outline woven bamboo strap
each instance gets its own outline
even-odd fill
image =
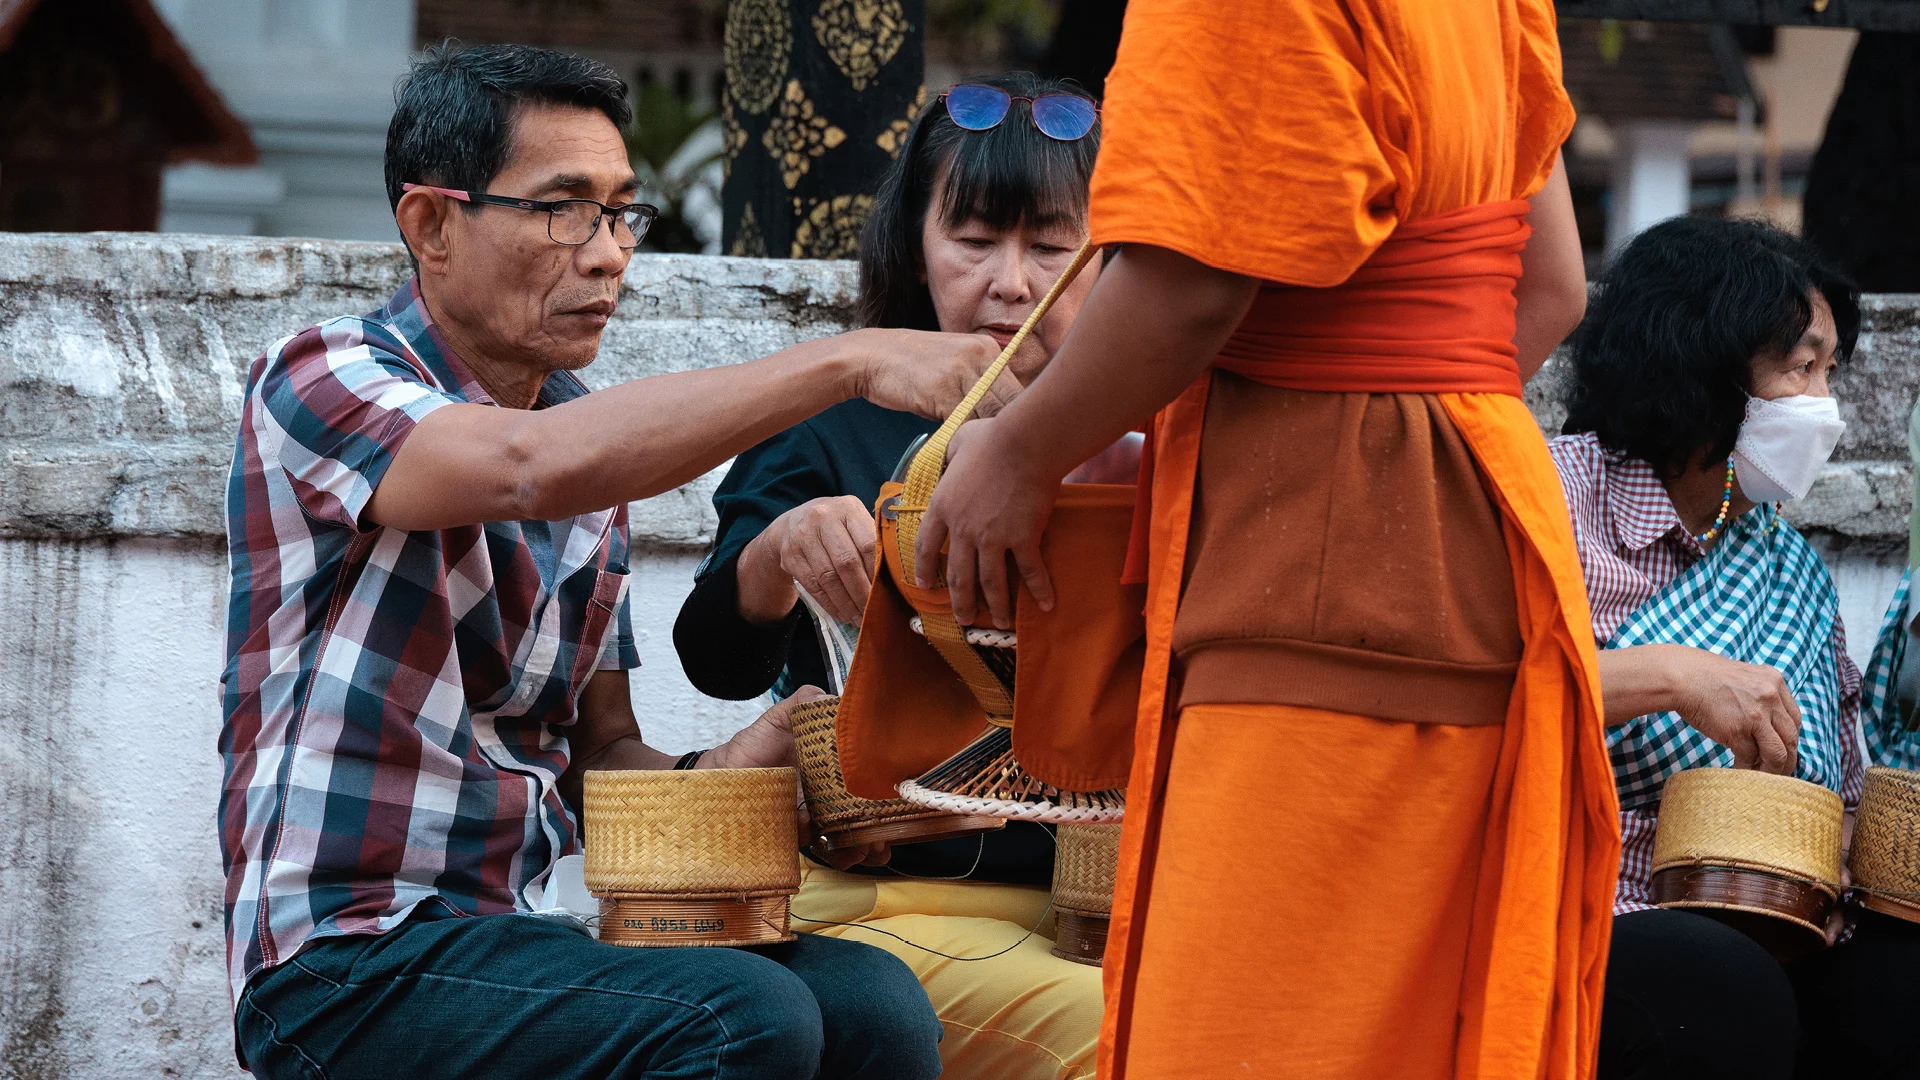
[[[897,537],[899,565],[909,581],[916,576],[916,547],[922,517],[944,468],[947,450],[958,428],[972,417],[982,399],[1039,322],[1094,255],[1095,249],[1090,241],[1083,246],[1002,351],[948,417],[920,449],[909,466],[897,512]],[[1010,728],[1013,710],[1011,689],[1004,686],[967,643],[964,629],[955,622],[950,612],[921,612],[925,636],[974,693],[992,723]],[[935,588],[945,584],[941,575],[934,575]]]

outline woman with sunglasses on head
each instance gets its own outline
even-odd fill
[[[1095,104],[1067,84],[1015,72],[955,86],[922,112],[878,194],[861,243],[860,319],[864,325],[985,334],[1005,346],[1086,240],[1086,192],[1100,138]],[[796,927],[867,942],[894,952],[918,973],[946,1028],[941,1053],[949,1077],[1091,1077],[1101,1012],[1100,972],[1050,955],[1048,906],[1054,839],[1042,825],[1015,821],[1000,832],[894,848],[888,863],[840,872],[810,862],[795,907]],[[801,588],[836,622],[858,626],[875,573],[874,500],[909,446],[938,423],[856,399],[829,410],[739,455],[714,497],[719,520],[713,545],[675,625],[674,644],[692,683],[710,696],[740,700],[808,685],[833,686]],[[1063,340],[1097,274],[1089,268],[1065,291],[1010,362],[1010,373],[1023,383],[1037,376]],[[1083,477],[1132,481],[1133,458],[1124,444],[1084,467]],[[958,963],[872,931],[877,929],[956,957],[985,956],[1021,944],[992,960]],[[873,928],[809,924],[805,917]]]

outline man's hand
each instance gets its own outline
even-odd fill
[[[858,395],[882,407],[944,421],[1002,350],[996,341],[985,334],[959,334],[903,329],[867,328],[848,336],[858,339],[864,361],[856,386]],[[993,384],[979,404],[976,416],[993,416],[1022,390],[1018,379],[1005,372]]]
[[[815,687],[804,686],[790,697],[770,708],[747,727],[702,755],[694,768],[764,768],[796,765],[797,755],[791,728],[791,714],[794,707],[826,695]]]
[[[812,686],[803,686],[787,699],[775,705],[750,725],[719,746],[702,755],[695,767],[700,769],[770,767],[796,764],[797,755],[791,728],[791,713],[796,706],[826,696],[822,690]],[[813,826],[801,791],[796,791],[796,823],[800,845],[811,847],[819,857],[837,870],[843,870],[855,864],[882,865],[890,859],[890,844],[877,844],[831,853],[825,852],[819,832]]]
[[[1793,774],[1802,714],[1780,671],[1769,666],[1743,663],[1700,649],[1670,643],[1604,650],[1599,654],[1607,723],[1613,725],[1652,712],[1673,711],[1698,732],[1735,752],[1735,766],[1785,775]]]
[[[797,582],[837,621],[858,626],[871,588],[875,561],[876,533],[871,509],[855,496],[813,499],[782,514],[744,549],[737,565],[740,614],[751,622],[772,623],[784,618],[798,600],[793,584]]]
[[[949,462],[922,521],[916,549],[916,577],[923,588],[937,578],[943,545],[951,545],[945,572],[956,622],[973,626],[979,613],[977,599],[983,596],[994,627],[1007,630],[1013,626],[1015,581],[1008,560],[1042,609],[1051,611],[1054,599],[1050,578],[1040,553],[1040,542],[1058,493],[1059,478],[1034,469],[1003,441],[992,437],[993,419],[963,424],[949,447]]]

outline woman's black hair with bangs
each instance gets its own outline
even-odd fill
[[[1604,447],[1647,462],[1665,479],[1687,471],[1704,450],[1704,460],[1717,463],[1731,455],[1745,414],[1756,358],[1790,352],[1811,324],[1814,292],[1826,299],[1837,327],[1836,359],[1846,361],[1856,344],[1861,319],[1856,288],[1802,241],[1760,221],[1679,217],[1656,224],[1633,238],[1605,269],[1585,318],[1571,341],[1572,376],[1564,434],[1594,432]]]
[[[950,120],[942,97],[928,105],[914,121],[904,146],[879,188],[860,243],[859,322],[865,326],[939,330],[930,292],[923,278],[922,233],[928,211],[935,210],[951,226],[975,218],[994,229],[1011,228],[1023,222],[1083,221],[1089,183],[1099,145],[1099,124],[1082,139],[1064,143],[1043,135],[1032,122],[1029,102],[1014,101],[1004,122],[986,131],[966,131]],[[1064,91],[1089,96],[1072,81],[1048,79],[1023,71],[967,80],[996,87],[1017,98]],[[939,208],[929,206],[943,170],[947,178]]]

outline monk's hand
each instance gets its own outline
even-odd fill
[[[883,407],[944,421],[1001,352],[994,338],[983,334],[961,334],[890,328],[867,328],[845,335],[859,346],[855,351],[860,363],[855,386],[858,395]],[[975,415],[993,416],[1022,390],[1018,379],[1004,371],[985,393]]]
[[[1801,711],[1780,671],[1770,666],[1742,663],[1702,649],[1671,645],[1671,677],[1676,699],[1674,709],[1689,726],[1733,751],[1735,768],[1749,768],[1789,776],[1795,769],[1797,740],[1801,725]]]
[[[838,622],[859,625],[871,589],[876,547],[876,535],[871,507],[855,496],[816,498],[793,508],[776,518],[749,546],[764,545],[771,559],[762,560],[756,550],[753,565],[774,562],[783,584],[795,581]],[[795,598],[789,585],[780,614],[784,616]],[[743,565],[749,557],[743,552]]]
[[[938,571],[943,544],[947,549],[945,572],[955,619],[962,625],[977,625],[982,601],[995,628],[1013,628],[1016,579],[1023,583],[1043,610],[1052,610],[1054,594],[1039,546],[1058,491],[1058,477],[1048,477],[997,434],[993,420],[978,420],[962,425],[949,447],[948,464],[923,518],[916,548],[916,575],[921,587],[930,587]]]

